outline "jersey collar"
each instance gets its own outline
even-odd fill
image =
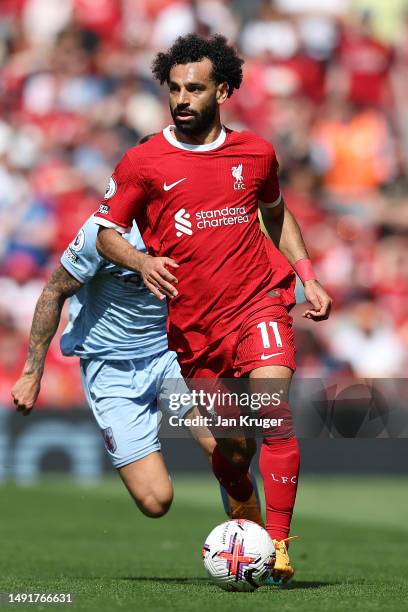
[[[181,142],[176,139],[170,129],[175,127],[174,125],[170,125],[163,129],[163,135],[168,142],[173,146],[184,150],[196,152],[201,152],[210,151],[215,149],[222,145],[225,141],[226,137],[226,131],[223,125],[219,135],[213,142],[207,144],[199,145],[195,145]]]

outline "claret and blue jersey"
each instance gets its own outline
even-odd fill
[[[166,330],[167,307],[165,302],[161,302],[147,290],[140,275],[108,262],[100,256],[96,248],[96,240],[98,228],[91,216],[80,230],[61,257],[61,264],[75,278],[84,285],[77,294],[70,299],[69,322],[61,338],[61,351],[66,356],[76,355],[88,359],[93,358],[114,360],[143,358],[163,352],[168,349]],[[131,230],[123,236],[138,250],[147,252],[136,223],[133,223]]]
[[[181,374],[175,353],[168,350],[166,330],[167,305],[156,298],[145,288],[140,275],[110,263],[100,256],[95,247],[98,229],[91,216],[61,257],[61,263],[70,274],[84,285],[71,299],[68,325],[61,338],[61,349],[64,355],[76,355],[80,357],[81,376],[85,395],[103,436],[108,453],[115,467],[119,468],[138,460],[160,449],[158,408],[169,411],[169,399],[172,393],[184,394],[189,392]],[[137,226],[134,222],[131,229],[124,237],[132,245],[140,251],[147,252]],[[173,413],[181,417],[193,407],[191,402]]]

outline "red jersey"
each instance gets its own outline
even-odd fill
[[[261,232],[258,216],[258,199],[268,204],[280,200],[280,191],[277,176],[278,165],[273,147],[265,140],[249,132],[237,132],[223,128],[215,142],[204,145],[189,145],[177,141],[169,127],[147,142],[129,150],[115,169],[103,202],[95,216],[95,223],[125,232],[135,219],[150,254],[157,256],[169,256],[181,266],[176,270],[178,295],[169,302],[168,336],[170,348],[179,352],[195,352],[239,328],[249,308],[256,309],[256,304],[269,291],[279,286],[283,304],[293,303],[293,270],[284,257]]]
[[[372,105],[386,104],[389,100],[390,93],[389,80],[393,59],[392,48],[369,36],[361,36],[359,37],[345,37],[339,48],[339,60],[349,79],[349,96],[355,103]]]

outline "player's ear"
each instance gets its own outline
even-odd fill
[[[217,87],[216,98],[218,104],[223,104],[226,100],[228,97],[228,83],[226,82],[222,82],[224,83],[220,83]]]

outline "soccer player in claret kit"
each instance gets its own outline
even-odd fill
[[[317,322],[329,316],[332,301],[316,279],[297,223],[283,201],[277,177],[278,164],[272,144],[247,131],[234,131],[222,126],[219,109],[241,84],[243,62],[222,36],[207,39],[191,34],[179,38],[167,52],[158,54],[153,64],[153,74],[160,82],[168,84],[170,108],[174,123],[144,145],[128,150],[115,169],[108,194],[94,218],[100,226],[96,247],[106,259],[141,273],[147,287],[159,298],[169,297],[168,337],[170,350],[176,350],[183,375],[188,378],[219,378],[248,377],[250,386],[262,379],[276,379],[288,387],[295,368],[292,323],[288,310],[293,305],[294,269],[304,284],[305,296],[311,307],[302,315]],[[262,442],[260,465],[266,501],[266,527],[275,544],[276,560],[274,575],[275,582],[287,582],[294,574],[287,551],[287,541],[296,494],[299,465],[299,450],[296,438],[292,434],[285,436],[265,436]],[[235,439],[219,439],[213,454],[213,471],[230,495],[241,503],[237,508],[231,508],[231,517],[249,517],[254,496],[247,470],[257,445],[251,438],[239,437]],[[137,222],[150,255],[137,252],[121,235],[128,230],[133,220]],[[262,233],[258,216],[259,208],[270,240]]]

